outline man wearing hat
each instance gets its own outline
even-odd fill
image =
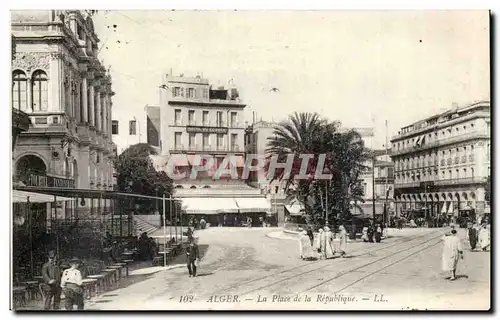
[[[197,238],[191,238],[188,247],[186,248],[187,266],[189,273],[189,277],[196,277],[196,273],[197,269],[195,263],[196,260],[200,261],[199,251],[197,243]]]
[[[72,258],[69,262],[71,266],[69,269],[64,270],[61,281],[61,287],[63,292],[65,296],[65,301],[64,305],[66,310],[73,310],[73,306],[76,304],[78,310],[84,310],[84,303],[82,283],[82,277],[81,273],[78,269],[81,261],[77,258]]]
[[[61,277],[61,271],[57,261],[55,251],[49,251],[48,257],[48,261],[42,266],[43,288],[44,293],[45,297],[44,304],[44,310],[50,310],[52,299],[53,301],[53,310],[58,310],[60,307],[60,303],[61,289],[59,284]]]

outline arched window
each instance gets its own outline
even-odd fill
[[[17,70],[13,72],[12,81],[13,79],[12,96],[12,104],[13,108],[25,111],[28,109],[28,100],[27,79],[26,75],[23,71]]]
[[[32,90],[33,96],[32,94],[33,111],[44,111],[48,109],[48,81],[47,76],[45,72],[41,70],[37,70],[33,75],[32,80]]]

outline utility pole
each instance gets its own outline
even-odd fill
[[[373,218],[373,219],[375,223],[376,216],[375,203],[376,205],[375,184],[375,153],[373,149],[372,150],[373,154],[372,155],[372,192]]]
[[[164,266],[165,268],[167,264],[167,260],[166,251],[167,247],[166,242],[167,244],[166,237],[166,222],[165,224],[166,216],[166,206],[165,199],[166,201],[165,194],[163,194],[163,241],[164,246],[163,251],[163,256]],[[171,204],[171,201],[170,202]]]

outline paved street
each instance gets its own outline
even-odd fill
[[[490,253],[466,251],[457,273],[460,278],[453,282],[443,279],[446,275],[441,272],[441,256],[442,244],[440,239],[445,229],[416,229],[394,230],[391,237],[381,244],[349,243],[349,258],[323,261],[303,261],[298,258],[298,243],[288,235],[279,240],[270,236],[279,234],[279,229],[213,228],[198,232],[203,259],[196,278],[189,278],[181,256],[167,271],[149,267],[141,271],[146,274],[143,280],[127,287],[110,292],[87,305],[87,309],[115,310],[227,309],[237,308],[254,309],[286,309],[291,307],[309,309],[446,309],[487,309],[490,301],[474,298],[489,296]],[[227,302],[227,295],[238,295],[237,301]],[[463,229],[459,233],[462,238],[466,235]]]

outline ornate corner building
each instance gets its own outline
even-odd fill
[[[14,174],[17,179],[28,186],[112,190],[113,186],[113,160],[117,149],[111,139],[112,116],[111,115],[113,95],[111,77],[97,57],[99,39],[95,33],[91,15],[83,11],[30,10],[28,11],[11,11],[11,29],[14,40],[12,67],[12,108],[28,115],[31,123],[29,129],[19,134],[13,154]]]
[[[419,212],[428,217],[435,217],[441,214],[451,216],[457,216],[460,210],[473,210],[480,215],[484,214],[489,208],[485,201],[485,187],[490,171],[490,156],[491,152],[490,139],[490,102],[482,101],[459,108],[455,107],[445,112],[417,122],[403,128],[391,140],[392,145],[391,156],[395,166],[395,202],[398,215],[410,212]]]

